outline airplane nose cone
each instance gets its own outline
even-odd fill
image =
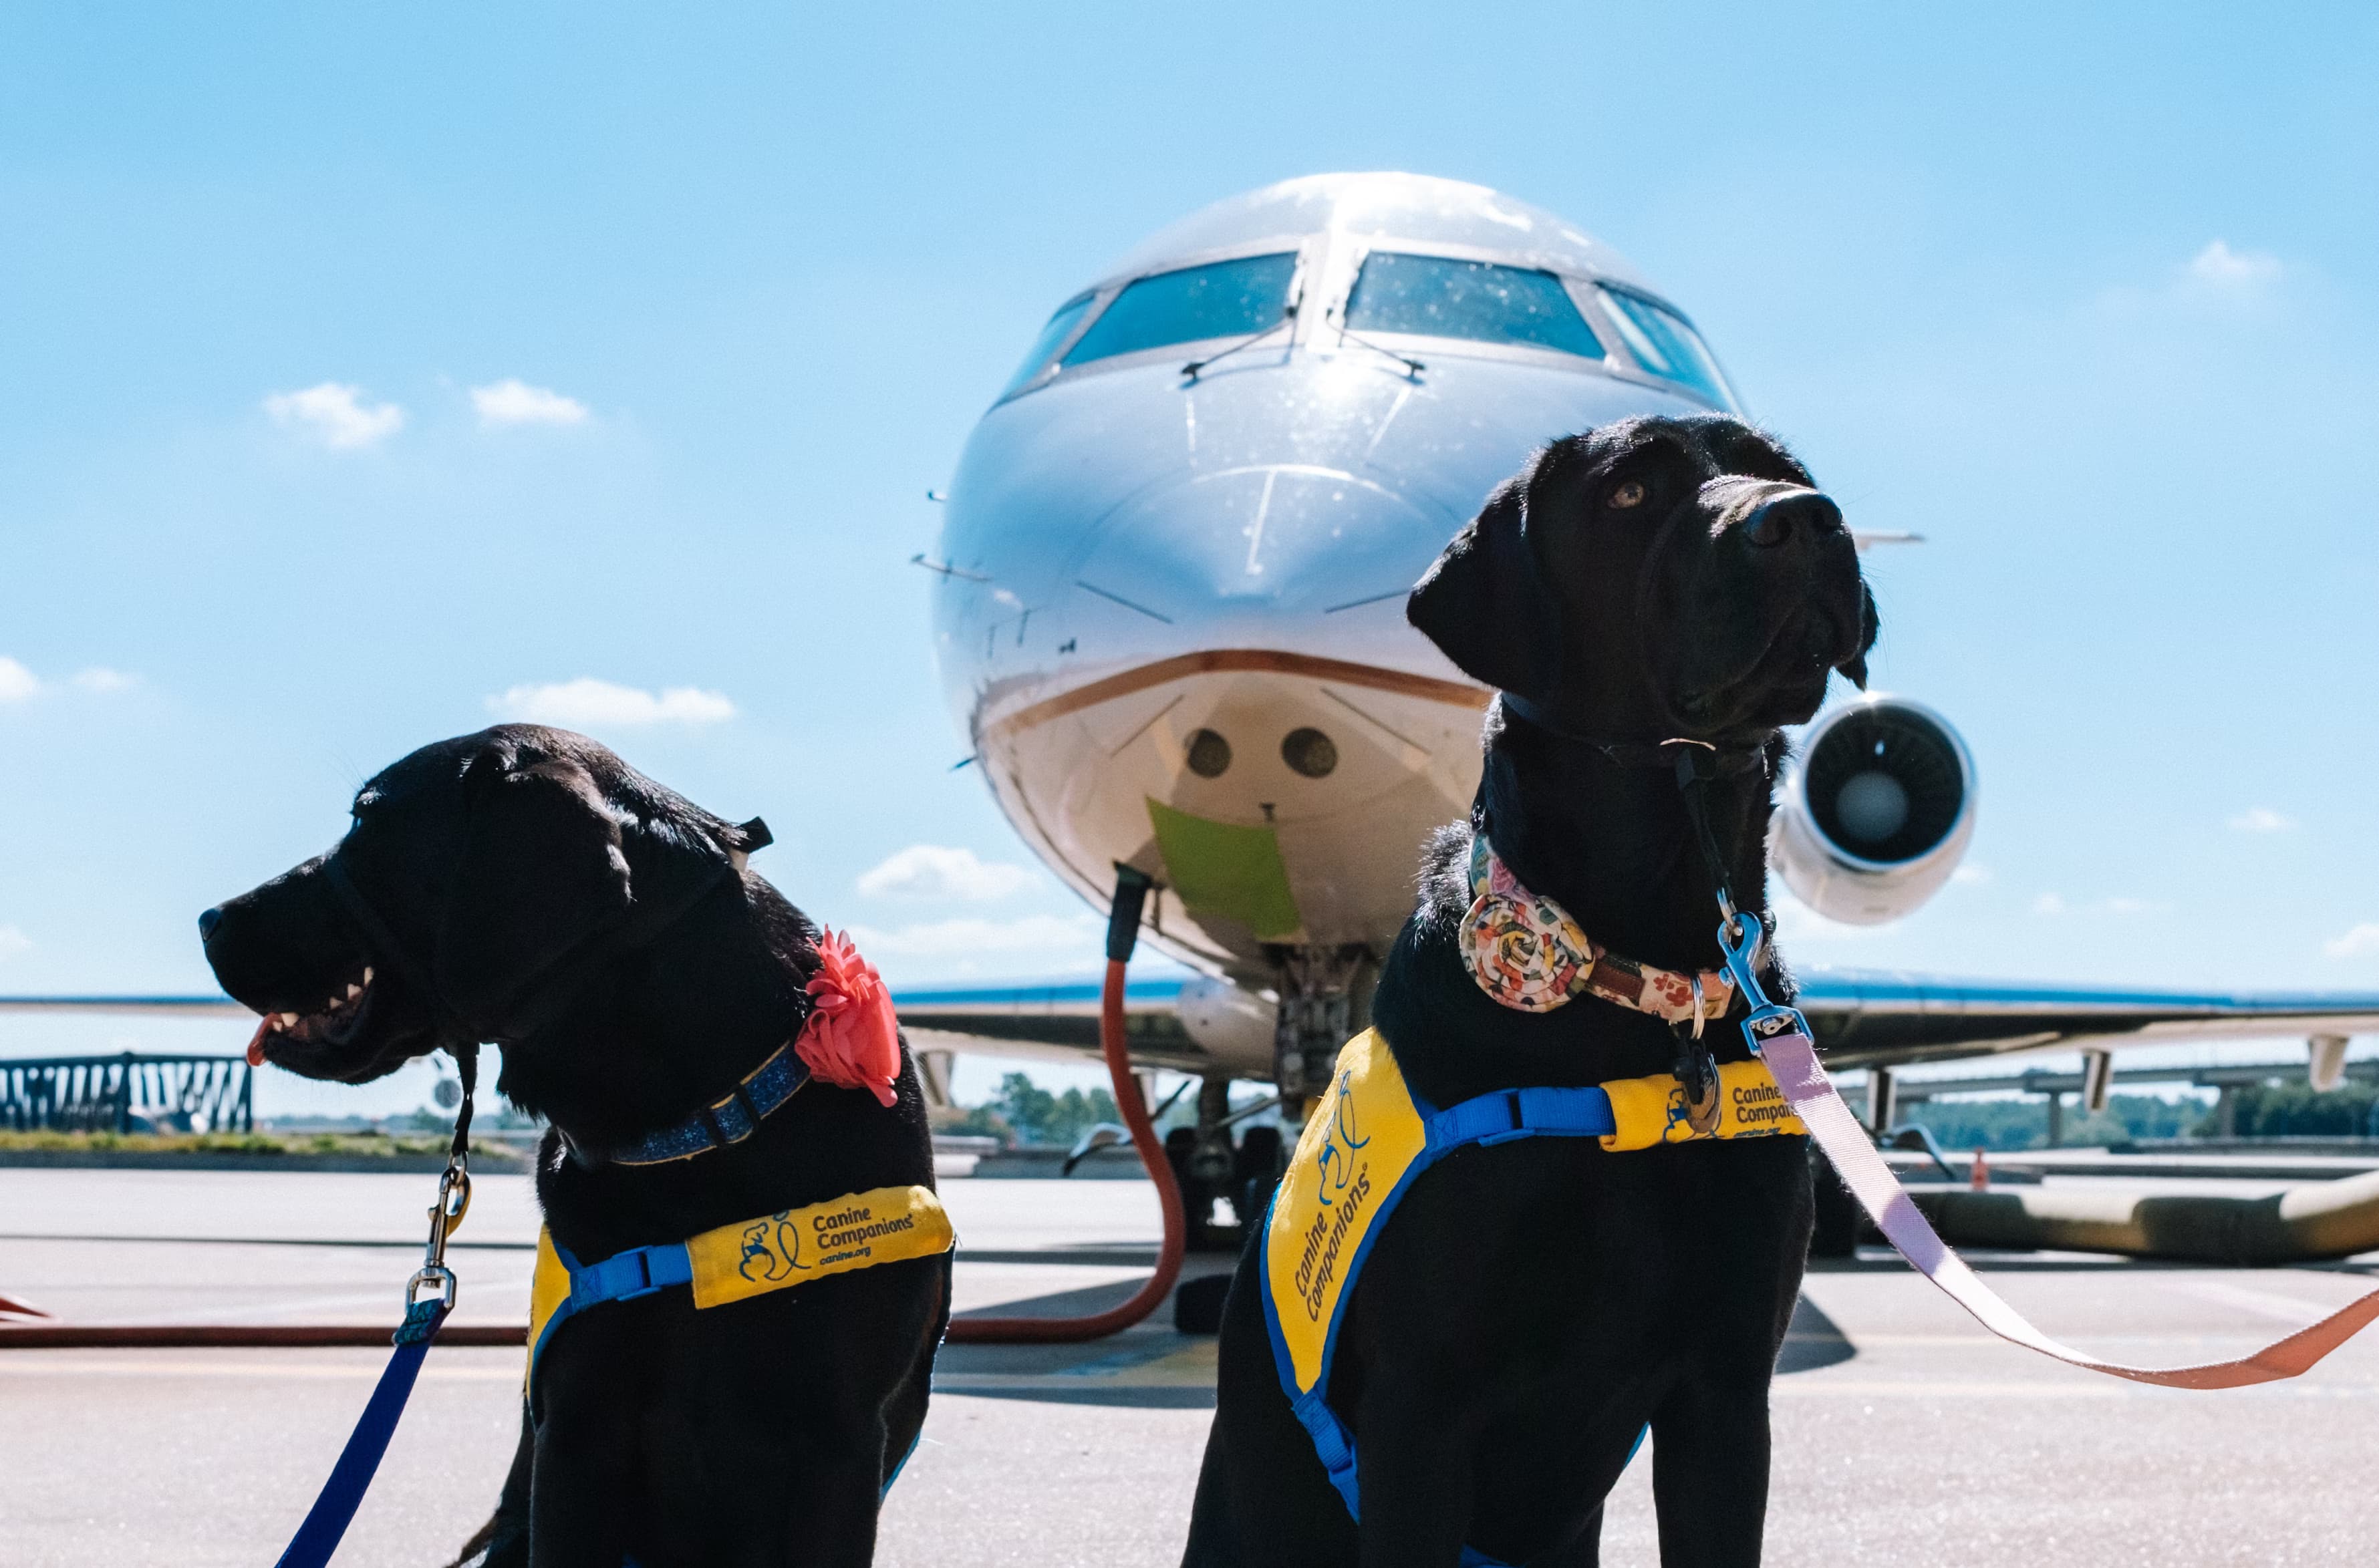
[[[1245,467],[1193,476],[1121,508],[1086,554],[1077,574],[1081,586],[1176,623],[1229,613],[1235,606],[1269,614],[1321,613],[1405,593],[1455,530],[1457,521],[1415,505],[1376,481],[1316,465],[1283,464]]]
[[[208,908],[198,916],[198,924],[202,943],[208,940],[223,918],[221,908]]]

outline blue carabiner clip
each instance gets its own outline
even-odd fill
[[[1797,1008],[1769,1000],[1759,983],[1755,969],[1766,933],[1758,915],[1729,910],[1718,931],[1718,941],[1724,958],[1726,970],[1751,1009],[1742,1026],[1751,1055],[1760,1056],[1766,1041],[1789,1032],[1810,1035],[1806,1020]]]

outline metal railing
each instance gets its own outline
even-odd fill
[[[142,1124],[159,1131],[253,1131],[252,1070],[242,1055],[155,1055],[127,1052],[108,1055],[0,1059],[0,1129],[134,1132]]]

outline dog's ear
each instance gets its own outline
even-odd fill
[[[463,1017],[481,1022],[500,1019],[501,1006],[586,938],[624,917],[632,903],[630,867],[622,850],[621,824],[590,773],[574,760],[524,761],[510,745],[498,743],[480,751],[465,768],[462,779],[466,813],[464,845],[438,939],[433,976],[445,1002]]]
[[[1861,585],[1863,627],[1859,644],[1855,652],[1836,668],[1863,692],[1866,687],[1868,679],[1866,657],[1873,647],[1879,631],[1879,613],[1870,588],[1863,581]]]
[[[1487,685],[1525,697],[1545,698],[1560,677],[1561,647],[1558,603],[1535,558],[1526,533],[1527,485],[1525,477],[1505,483],[1440,555],[1408,596],[1407,621],[1429,637],[1458,668]]]

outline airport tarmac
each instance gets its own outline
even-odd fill
[[[2070,1369],[1993,1340],[1887,1252],[1813,1271],[1774,1393],[1776,1452],[1767,1562],[1776,1564],[2108,1565],[2364,1563],[2379,1547],[2368,1472],[2379,1453],[2379,1330],[2294,1382],[2216,1394],[2154,1390]],[[260,1565],[277,1554],[330,1465],[385,1357],[375,1350],[0,1352],[0,1558],[11,1564]],[[897,1568],[1133,1568],[1176,1562],[1212,1405],[1213,1342],[1148,1325],[1091,1346],[946,1349],[924,1443],[886,1507],[879,1562]],[[0,1290],[78,1321],[367,1321],[392,1317],[433,1183],[422,1176],[0,1170]],[[2171,1364],[2240,1354],[2379,1284],[2379,1255],[2310,1270],[2234,1271],[2050,1254],[1976,1255],[1978,1267],[2052,1334],[2117,1358]],[[339,1561],[344,1568],[441,1563],[488,1513],[517,1431],[518,1350],[437,1349]],[[1153,1255],[1157,1206],[1145,1183],[958,1179],[944,1189],[962,1239],[959,1308],[1066,1311],[1120,1298]],[[489,1176],[457,1240],[461,1321],[522,1320],[536,1221],[525,1177]],[[1605,1535],[1606,1563],[1655,1562],[1647,1451],[1614,1494]]]

